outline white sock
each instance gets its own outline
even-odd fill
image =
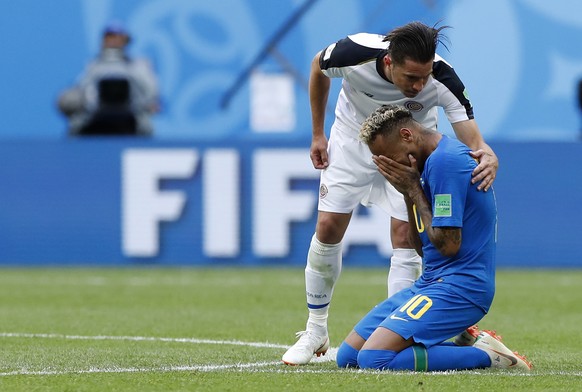
[[[392,257],[387,281],[388,285],[388,298],[403,289],[410,287],[421,274],[422,272],[422,260],[421,258],[414,249],[394,249]]]
[[[305,271],[306,292],[309,315],[307,326],[307,331],[315,328],[322,329],[327,333],[327,323],[329,307],[331,302],[334,286],[340,275],[342,266],[342,247],[341,242],[337,244],[323,244],[313,235],[307,258],[307,265]]]

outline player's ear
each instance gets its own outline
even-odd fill
[[[406,142],[408,142],[412,141],[412,134],[411,129],[403,127],[405,128],[401,128],[399,132],[400,134],[401,139]]]

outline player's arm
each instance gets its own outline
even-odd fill
[[[460,249],[462,237],[461,232],[461,228],[453,227],[433,227],[432,222],[433,216],[432,209],[420,185],[410,190],[408,197],[416,208],[417,219],[421,220],[430,241],[443,256],[450,257],[454,256]]]
[[[421,257],[423,256],[422,243],[416,223],[416,217],[414,211],[414,204],[410,198],[406,195],[404,195],[404,199],[406,204],[407,209],[409,226],[408,235],[410,243],[416,251]]]
[[[327,141],[324,130],[324,122],[331,82],[329,78],[321,72],[320,63],[320,59],[321,51],[315,55],[312,62],[309,81],[309,93],[312,118],[312,142],[310,150],[310,156],[313,164],[316,169],[323,169],[328,166]]]
[[[471,155],[479,161],[478,165],[474,170],[472,174],[472,183],[479,183],[478,189],[486,191],[491,187],[496,177],[499,164],[497,156],[488,144],[484,140],[474,119],[457,122],[452,124],[453,129],[458,139],[473,150]]]
[[[377,166],[379,171],[398,191],[404,195],[409,213],[409,222],[420,222],[430,241],[443,256],[449,257],[453,256],[459,251],[461,243],[461,228],[453,227],[432,227],[433,215],[431,206],[425,195],[420,183],[420,174],[417,167],[415,158],[409,154],[410,166],[402,164],[384,156],[373,156],[373,159]],[[412,243],[416,246],[415,242]]]

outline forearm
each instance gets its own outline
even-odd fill
[[[413,205],[413,211],[416,222],[420,232],[425,231],[428,236],[430,241],[434,244],[433,240],[435,236],[432,226],[432,220],[433,216],[431,207],[419,184],[418,188],[413,191],[409,192],[407,198],[409,203]]]
[[[424,229],[430,241],[441,254],[445,256],[454,256],[459,250],[461,242],[461,232],[460,228],[434,228],[432,225],[433,215],[431,206],[419,185],[417,190],[410,192],[407,203],[414,204],[415,211],[414,219],[420,221],[416,224],[420,226],[419,231]]]
[[[474,151],[482,148],[492,152],[491,148],[486,144],[481,134],[477,124],[475,120],[467,120],[451,124],[457,138],[466,145]]]
[[[481,133],[475,120],[468,120],[452,124],[453,129],[457,138],[466,145],[474,151],[482,149],[489,155],[496,156],[494,152],[490,146],[486,143]]]
[[[317,54],[312,62],[309,84],[309,90],[310,104],[312,116],[312,128],[314,137],[324,135],[324,125],[325,115],[328,99],[331,82],[329,78],[322,73],[319,64],[319,54]]]
[[[488,191],[495,179],[499,164],[498,158],[492,149],[483,139],[475,120],[468,120],[452,124],[453,128],[458,139],[469,147],[472,151],[471,156],[478,160],[478,165],[472,173],[473,178],[472,182],[478,184],[478,190]]]
[[[405,200],[407,209],[409,226],[409,233],[408,235],[410,243],[416,251],[422,258],[423,254],[422,247],[422,242],[420,238],[419,232],[421,229],[418,224],[417,219],[414,212],[414,204],[409,197],[405,196]]]

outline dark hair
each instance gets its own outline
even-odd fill
[[[412,22],[394,29],[387,34],[383,41],[390,41],[388,52],[391,57],[392,61],[398,64],[403,64],[407,58],[418,63],[426,63],[434,59],[437,45],[440,43],[446,48],[446,44],[442,40],[448,41],[447,37],[442,34],[441,31],[451,26],[443,26],[437,27],[438,23],[431,27],[419,22]]]
[[[379,135],[389,135],[395,130],[400,128],[414,121],[411,112],[403,106],[399,105],[383,105],[374,111],[363,123],[360,130],[359,135],[360,140],[370,146]]]

